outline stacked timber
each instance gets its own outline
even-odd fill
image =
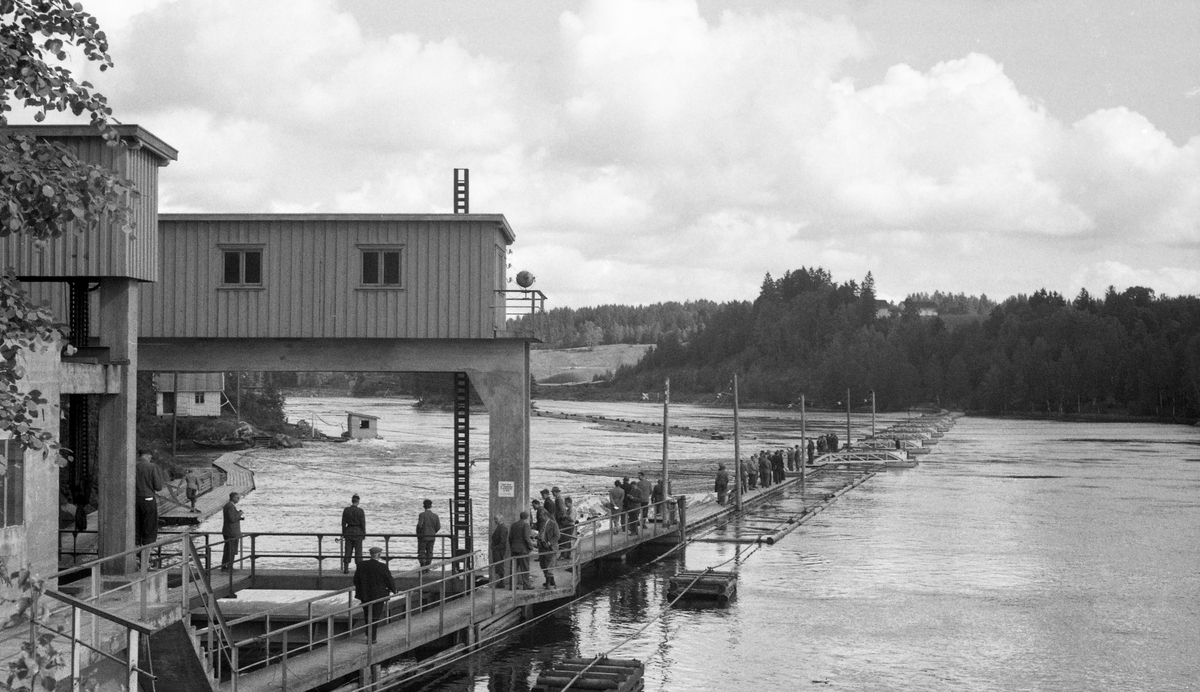
[[[736,596],[737,586],[737,571],[720,571],[709,570],[701,572],[681,571],[669,579],[668,597],[673,598],[681,594],[685,597],[714,600],[720,604],[724,604]]]
[[[635,659],[614,659],[602,657],[596,659],[567,659],[557,664],[550,670],[540,673],[531,692],[558,692],[562,690],[612,690],[616,692],[639,692],[644,689],[644,663]]]

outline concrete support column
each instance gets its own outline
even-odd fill
[[[528,511],[530,500],[530,382],[529,345],[525,342],[515,342],[512,357],[506,368],[483,371],[468,370],[471,382],[485,403],[489,417],[489,518],[499,513],[509,522],[515,521],[520,511]],[[512,484],[510,493],[507,487]]]
[[[139,287],[137,280],[122,278],[101,279],[99,290],[100,318],[97,328],[100,345],[109,349],[110,363],[124,367],[119,370],[120,394],[100,396],[98,441],[99,447],[98,471],[99,491],[98,528],[98,549],[101,557],[120,553],[134,546],[134,472],[136,460],[136,394]],[[122,564],[116,564],[105,570],[111,573],[125,573],[132,570],[134,561],[131,557]]]

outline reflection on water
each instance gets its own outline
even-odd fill
[[[964,418],[916,468],[878,474],[773,547],[702,542],[645,569],[598,584],[588,597],[474,657],[441,678],[410,689],[528,690],[539,671],[564,657],[595,655],[633,637],[615,656],[647,661],[647,690],[813,689],[996,690],[1200,689],[1200,464],[1195,463],[1198,429],[1166,425],[1057,423]],[[329,419],[345,408],[381,415],[385,441],[329,445],[253,458],[260,488],[244,500],[249,530],[286,524],[300,530],[333,529],[352,490],[363,494],[372,530],[410,530],[423,495],[442,500],[450,494],[450,416],[384,401],[312,399],[289,402],[293,417],[311,410]],[[605,479],[569,473],[579,465],[601,468],[628,459],[657,463],[661,437],[602,430],[577,421],[534,419],[534,486],[557,484],[578,495]],[[740,568],[738,597],[726,608],[689,606],[666,609],[667,578],[679,568],[702,569],[730,560]],[[742,449],[783,445],[798,431],[798,416],[789,411],[747,411],[746,435],[759,438]],[[651,405],[543,402],[542,408],[659,421],[662,409]],[[765,520],[730,524],[723,531],[732,537],[798,511],[823,491],[815,481],[806,496],[787,496],[754,513]],[[733,442],[672,438],[673,458],[729,458]],[[692,427],[728,428],[728,411],[673,405],[671,422]],[[476,416],[471,440],[478,456],[486,453],[486,417]],[[473,488],[486,488],[486,463],[474,466]],[[828,413],[809,422],[832,429],[845,423]],[[856,435],[870,425],[869,416],[856,416]]]

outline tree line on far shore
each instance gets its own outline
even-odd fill
[[[1200,298],[1157,296],[1151,288],[1135,287],[1094,296],[1084,289],[1072,300],[1045,288],[995,303],[987,298],[943,293],[910,296],[897,312],[881,311],[870,274],[861,282],[837,283],[824,268],[802,268],[774,279],[768,274],[755,301],[705,302],[551,310],[538,327],[550,347],[564,347],[619,343],[646,343],[652,334],[655,346],[638,365],[621,368],[604,387],[615,393],[660,391],[669,376],[673,393],[712,397],[728,391],[734,372],[739,374],[739,394],[747,401],[780,404],[794,403],[802,393],[816,405],[842,405],[849,387],[853,406],[860,406],[873,390],[881,411],[931,403],[947,407],[1007,414],[1122,414],[1168,418],[1200,418]]]

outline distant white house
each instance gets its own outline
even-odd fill
[[[379,417],[375,416],[347,411],[348,418],[347,423],[348,437],[351,439],[369,439],[378,437],[378,423]]]
[[[880,299],[876,299],[874,304],[875,308],[875,317],[881,319],[891,317],[897,310],[897,308],[887,301]]]
[[[155,373],[154,382],[157,393],[156,411],[158,416],[172,415],[196,417],[220,417],[221,399],[224,388],[224,373]],[[175,391],[176,376],[178,380],[178,391]]]
[[[929,301],[920,301],[908,300],[904,303],[907,308],[914,309],[919,317],[936,317],[940,314],[936,303]]]

